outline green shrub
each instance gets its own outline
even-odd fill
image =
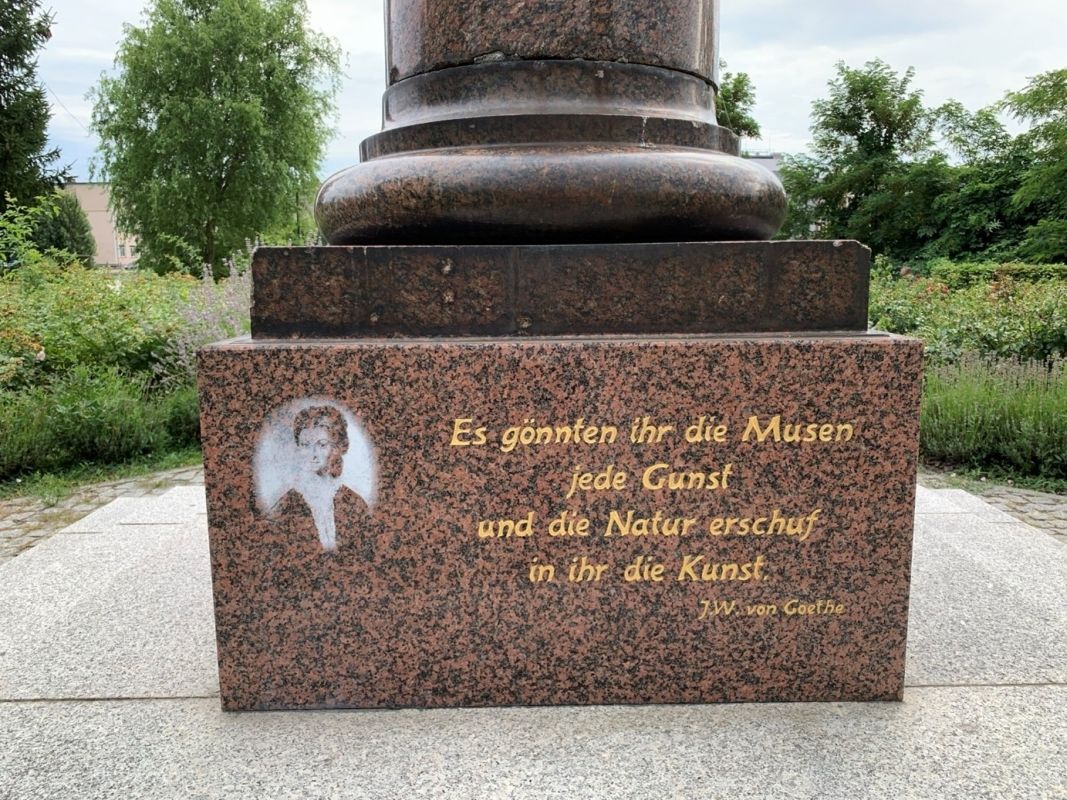
[[[198,442],[200,434],[198,399],[196,387],[189,385],[174,390],[164,395],[159,402],[160,419],[173,447],[185,446]]]
[[[1007,279],[1026,282],[1034,282],[1046,280],[1067,280],[1067,264],[1035,264],[1016,262],[1003,263],[994,261],[956,262],[945,259],[935,259],[928,264],[930,277],[945,284],[951,289],[960,289],[980,284],[986,284]]]
[[[125,274],[118,277],[107,271],[87,269],[79,265],[61,266],[52,261],[45,260],[24,265],[0,278],[0,310],[6,319],[0,339],[0,390],[30,386],[80,365],[117,368],[127,374],[150,373],[155,355],[178,331],[182,323],[178,310],[197,281],[186,277],[163,278],[149,273]]]
[[[990,356],[1028,360],[1046,360],[1067,355],[1067,281],[1019,282],[1007,279],[988,284],[976,284],[954,291],[946,284],[934,279],[909,278],[898,280],[872,280],[870,310],[873,327],[891,332],[914,335],[925,341],[928,360],[934,363],[952,362],[969,352]]]
[[[162,276],[146,271],[120,274],[59,262],[60,250],[42,254],[29,239],[35,216],[15,208],[0,216],[0,250],[9,268],[0,277],[0,480],[22,473],[63,470],[84,463],[118,463],[143,455],[159,455],[196,444],[199,434],[194,352],[205,344],[249,331],[250,271],[238,272],[222,281],[179,274]]]
[[[968,354],[955,363],[929,367],[925,377],[921,422],[921,446],[925,458],[971,467],[1001,467],[1020,474],[1055,479],[1067,479],[1067,359],[1056,359],[1047,364],[1008,359],[991,360]]]
[[[197,442],[196,397],[192,387],[162,396],[146,392],[144,380],[123,375],[114,368],[94,368],[79,366],[50,383],[21,391],[0,393],[0,480],[22,472],[54,470],[85,462],[117,463],[146,453],[160,453]]]
[[[10,195],[4,194],[8,205],[0,214],[0,276],[12,270],[40,262],[44,257],[33,242],[33,233],[39,219],[50,212],[50,206],[44,202],[33,208],[27,208],[16,205]]]

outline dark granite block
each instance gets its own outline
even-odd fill
[[[836,336],[613,337],[483,340],[234,341],[202,350],[199,376],[222,702],[226,709],[899,699],[903,684],[922,346],[916,340],[866,333]]]
[[[856,242],[743,242],[610,245],[318,248],[259,248],[253,260],[252,334],[256,338],[514,335],[866,331],[870,251]]]

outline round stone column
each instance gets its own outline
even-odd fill
[[[387,0],[389,86],[383,103],[383,131],[361,144],[361,163],[327,179],[318,196],[315,217],[330,244],[434,244],[639,242],[770,238],[780,227],[785,211],[785,195],[773,174],[738,157],[738,138],[715,124],[718,0],[486,0]]]

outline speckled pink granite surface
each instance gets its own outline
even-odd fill
[[[811,337],[595,338],[516,340],[410,340],[322,342],[235,341],[201,352],[200,388],[222,700],[226,709],[897,699],[903,686],[922,346],[914,340],[872,335]],[[374,483],[339,490],[333,505],[337,549],[324,548],[308,504],[291,492],[269,510],[257,498],[257,446],[277,409],[305,398],[344,410],[361,427]],[[579,419],[588,425],[619,427],[615,443],[529,445],[502,452],[501,435],[510,426],[571,426]],[[713,534],[711,519],[772,517],[773,511],[792,518],[820,511],[806,536]],[[751,416],[765,429],[777,414],[783,423],[833,424],[832,441],[799,442],[741,441]],[[612,513],[695,519],[685,536],[604,534]],[[643,470],[662,462],[652,484],[667,471],[719,473],[732,464],[726,489],[655,490],[641,486]],[[577,471],[599,473],[609,467],[627,474],[624,487],[568,494]],[[533,513],[532,536],[480,539],[479,521],[528,518]],[[588,536],[551,537],[547,524],[564,510],[590,519]],[[702,415],[728,427],[722,442],[687,442],[684,430]],[[672,428],[659,443],[632,444],[629,425],[645,416]],[[624,567],[639,557],[664,565],[660,581],[624,581]],[[736,564],[746,580],[691,580],[705,562]],[[606,566],[599,581],[571,583],[566,568],[579,557]],[[788,607],[829,600],[830,613],[788,614]],[[530,581],[533,563],[555,565],[555,581]],[[476,427],[485,427],[486,445],[456,446],[452,441],[476,441]],[[852,425],[852,440],[834,441],[841,424]],[[716,602],[734,602],[733,613],[713,614]],[[361,454],[350,426],[349,460]]]

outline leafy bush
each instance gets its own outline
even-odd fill
[[[81,365],[47,384],[16,392],[0,392],[0,480],[22,472],[57,469],[84,462],[120,462],[139,455],[164,452],[197,442],[195,391],[190,387],[170,395],[158,396],[147,392],[144,379],[123,375],[115,367],[95,368]]]
[[[44,257],[33,242],[33,233],[39,218],[49,212],[49,206],[41,204],[33,208],[26,208],[16,205],[10,195],[4,194],[8,205],[0,214],[0,276],[12,270],[40,262]]]
[[[929,276],[945,284],[953,290],[1008,279],[1018,281],[1033,282],[1047,280],[1067,280],[1067,264],[1033,264],[1018,262],[975,261],[969,262],[956,262],[945,259],[936,259],[929,263]]]
[[[199,251],[195,247],[179,237],[166,234],[161,234],[153,240],[141,240],[137,264],[139,269],[156,273],[157,275],[184,274],[199,276],[202,270]]]
[[[104,270],[91,270],[77,264],[63,267],[50,260],[25,265],[0,278],[0,308],[5,316],[4,335],[0,337],[0,375],[7,376],[0,389],[34,385],[52,375],[64,373],[79,365],[112,366],[127,374],[150,372],[155,355],[176,332],[182,323],[177,311],[197,282],[188,278],[163,279],[149,273],[124,274],[119,278]]]
[[[1018,282],[1008,278],[990,283],[978,283],[955,291],[947,284],[935,279],[911,278],[896,280],[877,278],[872,281],[870,310],[873,327],[890,332],[915,335],[925,341],[928,359],[933,363],[954,362],[965,353],[1040,361],[1067,356],[1067,281]]]
[[[58,470],[85,462],[114,463],[145,455],[159,455],[197,443],[199,426],[195,384],[195,350],[206,343],[248,332],[249,270],[221,282],[182,275],[159,276],[149,272],[115,274],[74,264],[64,267],[23,242],[25,256],[19,267],[0,277],[0,427],[0,480],[25,472]]]
[[[1026,362],[1015,359],[989,359],[970,354],[951,364],[928,367],[925,380],[921,421],[921,446],[925,457],[939,461],[974,467],[1002,467],[1023,475],[1067,480],[1067,359],[1059,358],[1047,363]]]

